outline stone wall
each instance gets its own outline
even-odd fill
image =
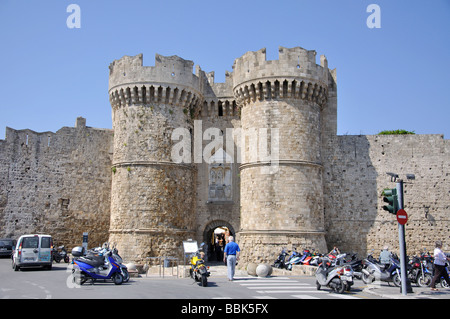
[[[51,233],[57,243],[71,247],[81,244],[82,232],[89,232],[89,246],[96,246],[107,240],[117,243],[120,252],[127,261],[143,261],[147,257],[172,256],[181,257],[182,241],[191,238],[199,242],[209,241],[215,227],[226,226],[235,234],[243,250],[241,264],[274,260],[282,248],[329,250],[336,245],[344,252],[356,252],[362,255],[374,249],[376,253],[387,243],[394,252],[399,249],[396,217],[382,210],[382,190],[395,187],[386,172],[394,172],[406,180],[406,174],[415,174],[416,180],[405,182],[405,209],[410,217],[406,229],[408,255],[423,249],[432,250],[435,240],[443,240],[446,251],[450,249],[449,229],[450,225],[450,143],[440,135],[373,136],[337,136],[337,85],[336,70],[330,70],[324,55],[316,65],[316,52],[298,47],[290,49],[279,47],[279,60],[266,61],[265,49],[247,53],[234,61],[233,72],[226,72],[225,83],[214,83],[214,72],[205,73],[192,62],[175,56],[167,57],[155,55],[155,66],[143,66],[143,56],[124,57],[110,64],[109,90],[114,130],[87,128],[85,119],[78,118],[75,127],[65,127],[54,133],[6,128],[6,140],[0,140],[0,237],[17,237],[25,233]],[[184,162],[173,162],[172,151],[179,140],[173,140],[174,129],[182,129],[192,152]],[[267,139],[264,143],[248,144],[255,129],[266,129]],[[278,130],[278,157],[260,158],[259,155],[271,155]],[[244,140],[235,140],[232,148],[227,143],[230,133],[240,133]],[[269,152],[257,153],[261,147]],[[207,161],[212,154],[215,162]],[[222,155],[225,162],[216,161]]]
[[[255,52],[249,52],[234,61],[234,93],[241,108],[241,122],[243,135],[255,131],[257,138],[249,138],[243,148],[243,161],[241,167],[241,227],[239,238],[243,248],[242,258],[244,262],[271,262],[274,256],[282,247],[310,245],[320,251],[326,250],[323,213],[322,171],[321,154],[322,110],[327,108],[329,71],[324,56],[321,60],[322,65],[316,65],[316,52],[298,48],[289,49],[280,47],[278,60],[266,61],[265,49]],[[267,137],[260,133],[267,131]]]
[[[374,249],[377,254],[385,244],[398,253],[398,224],[395,216],[382,209],[383,204],[381,193],[386,188],[394,188],[395,184],[386,173],[391,172],[396,173],[405,181],[404,190],[404,202],[409,218],[406,228],[406,238],[408,254],[414,254],[423,249],[433,251],[435,240],[442,240],[446,249],[450,248],[449,234],[450,224],[450,149],[449,142],[440,135],[376,135],[374,136],[338,136],[329,142],[324,161],[324,185],[326,237],[329,248],[337,246],[346,251],[352,251],[363,254]],[[410,181],[406,180],[406,174],[415,174],[415,180]]]
[[[55,243],[59,246],[63,244],[70,248],[82,244],[82,232],[89,232],[89,246],[98,245],[108,240],[110,205],[112,142],[113,131],[86,127],[86,120],[78,117],[76,127],[64,127],[55,133],[49,132],[38,133],[30,130],[22,130],[6,129],[6,139],[0,142],[0,237],[10,237],[17,238],[21,235],[29,233],[47,233],[53,235]]]
[[[183,138],[188,138],[193,128],[193,118],[201,109],[201,87],[206,78],[201,71],[197,76],[192,73],[193,62],[176,57],[165,57],[156,55],[154,67],[143,66],[142,55],[131,57],[125,57],[110,64],[110,98],[113,115],[114,142],[113,175],[112,183],[110,241],[115,242],[122,256],[127,260],[145,262],[147,257],[169,256],[182,257],[182,241],[193,237],[196,222],[195,209],[195,190],[196,168],[193,164],[191,154],[178,163],[173,157],[174,146],[181,137],[174,135],[175,130],[186,133]],[[191,143],[187,142],[182,153],[186,153]]]

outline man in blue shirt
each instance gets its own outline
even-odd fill
[[[228,240],[230,241],[226,244],[224,251],[224,262],[226,262],[227,266],[228,280],[232,282],[235,273],[235,269],[236,261],[240,259],[239,258],[240,249],[237,243],[234,242],[234,238],[233,236],[229,236]]]

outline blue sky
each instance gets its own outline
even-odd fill
[[[76,116],[86,117],[88,126],[111,129],[111,112],[108,96],[108,66],[114,60],[126,55],[144,54],[144,65],[154,65],[154,53],[179,56],[192,61],[206,71],[215,71],[216,82],[223,82],[225,71],[231,71],[234,60],[246,52],[267,48],[267,59],[278,59],[278,46],[299,47],[317,51],[318,64],[320,54],[326,54],[330,68],[338,68],[338,134],[374,134],[387,129],[406,129],[421,134],[444,134],[446,139],[450,138],[450,97],[449,93],[450,49],[450,0],[417,1],[307,0],[254,1],[250,0],[205,1],[83,0],[0,0],[0,139],[4,139],[6,126],[16,129],[29,128],[38,132],[55,131],[64,126],[74,126]],[[81,29],[69,29],[66,24],[68,6],[74,2],[81,8]],[[379,5],[381,12],[381,28],[368,28],[366,22],[368,15],[367,6],[373,3]]]

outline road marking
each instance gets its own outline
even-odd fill
[[[258,299],[278,299],[275,297],[266,295],[264,296],[253,296],[253,298]]]
[[[288,286],[284,285],[282,286],[265,286],[249,287],[246,288],[250,289],[310,289],[313,287],[309,286]]]
[[[266,281],[283,280],[292,280],[291,278],[287,277],[234,277],[235,280],[250,281]]]
[[[309,295],[290,295],[293,297],[300,299],[319,299],[321,298]]]
[[[263,283],[243,283],[239,285],[246,286],[265,286],[263,285],[273,286],[280,285],[280,283],[274,282],[275,283],[270,282],[267,282]],[[294,282],[289,282],[287,283],[283,283],[283,286],[291,286],[295,285],[300,286],[305,286],[310,284]]]
[[[324,291],[310,290],[263,290],[259,291],[256,292],[260,293],[263,293],[267,294],[274,293],[283,293],[287,294],[298,293],[323,293],[321,294],[326,293],[328,294],[329,293]]]
[[[338,298],[345,299],[361,299],[359,298],[354,296],[343,294],[333,294],[333,296]]]

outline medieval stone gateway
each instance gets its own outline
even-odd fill
[[[235,60],[223,83],[214,83],[214,72],[206,72],[192,62],[176,56],[155,55],[155,66],[144,66],[142,54],[113,61],[109,67],[109,97],[112,109],[113,130],[87,127],[85,118],[78,118],[75,127],[65,127],[56,132],[37,132],[7,128],[5,140],[0,140],[0,237],[17,237],[25,233],[44,232],[52,234],[56,241],[69,247],[80,245],[83,232],[88,232],[91,247],[106,241],[115,242],[125,260],[140,262],[148,257],[169,256],[182,257],[182,241],[192,238],[201,243],[209,239],[215,228],[225,226],[236,236],[242,250],[242,266],[249,262],[272,262],[282,248],[307,248],[324,252],[337,245],[342,251],[364,254],[373,249],[378,252],[385,244],[395,251],[398,246],[397,223],[394,216],[382,210],[381,190],[394,187],[385,173],[415,174],[416,180],[405,184],[405,207],[409,216],[406,232],[408,254],[414,254],[423,249],[431,250],[436,239],[449,246],[450,182],[450,147],[443,135],[371,135],[337,136],[337,70],[330,70],[325,55],[318,58],[313,50],[279,47],[279,60],[266,60],[265,49],[247,53]]]

